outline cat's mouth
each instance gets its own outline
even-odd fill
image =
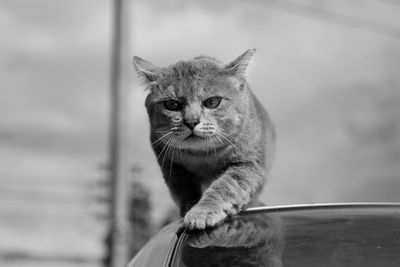
[[[185,140],[189,140],[191,141],[204,139],[204,138],[194,134],[195,133],[192,133],[185,138],[183,139]]]

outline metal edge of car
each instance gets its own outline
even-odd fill
[[[144,254],[148,253],[148,249],[156,250],[149,244],[154,244],[160,248],[167,249],[169,252],[163,251],[165,255],[163,262],[154,262],[155,266],[167,266],[171,267],[176,265],[179,260],[179,256],[177,252],[180,250],[183,242],[188,233],[186,229],[182,227],[182,220],[178,220],[166,226],[153,236],[139,252],[135,256],[126,267],[131,267],[140,266],[140,259],[143,258]],[[400,203],[392,202],[348,202],[346,203],[326,203],[304,204],[287,205],[269,206],[251,207],[240,213],[238,215],[243,216],[243,215],[269,212],[272,213],[290,211],[313,210],[339,209],[358,208],[400,208]],[[164,235],[163,241],[159,239]],[[160,245],[156,243],[162,241]]]

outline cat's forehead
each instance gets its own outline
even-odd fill
[[[174,64],[173,64],[166,68],[166,73],[169,77],[171,79],[175,81],[188,82],[194,79],[198,81],[204,81],[212,79],[220,76],[223,70],[223,66],[217,61],[210,58],[206,58],[200,57],[202,58],[197,58],[192,60],[186,61],[180,61]]]
[[[193,99],[201,99],[207,96],[218,94],[226,88],[227,88],[227,80],[223,78],[213,77],[203,78],[205,77],[194,77],[186,79],[177,80],[169,84],[164,87],[164,93],[172,97],[176,98]]]
[[[175,98],[198,98],[208,94],[214,93],[220,89],[222,85],[226,83],[226,75],[224,75],[222,67],[218,62],[208,58],[206,59],[202,58],[200,59],[196,59],[189,61],[180,61],[168,67],[165,72],[163,81],[161,85],[164,89],[164,93]]]
[[[189,101],[193,101],[197,100],[202,99],[204,95],[206,95],[207,91],[211,91],[209,90],[204,90],[206,89],[202,86],[198,84],[192,83],[194,84],[182,84],[176,83],[178,84],[172,84],[170,85],[165,89],[165,93],[169,96],[173,98]]]

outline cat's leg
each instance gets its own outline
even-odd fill
[[[236,214],[247,206],[254,199],[261,189],[265,180],[265,173],[263,169],[252,163],[244,163],[242,164],[236,164],[228,168],[219,178],[215,180],[205,192],[199,201],[185,216],[184,221],[184,225],[190,229],[204,229],[207,227],[216,225],[228,216]]]
[[[163,169],[164,178],[173,198],[178,205],[180,212],[180,216],[184,217],[188,210],[189,210],[198,202],[201,197],[201,189],[199,184],[193,179],[193,175],[187,171],[181,165],[173,164],[170,167]]]

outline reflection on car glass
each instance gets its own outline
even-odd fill
[[[215,228],[210,229],[203,231],[191,232],[183,244],[182,253],[179,266],[197,267],[198,266],[221,266],[259,266],[278,267],[282,266],[282,262],[281,258],[284,245],[284,238],[281,221],[277,215],[269,214],[253,214],[255,215],[241,216],[233,218]]]

